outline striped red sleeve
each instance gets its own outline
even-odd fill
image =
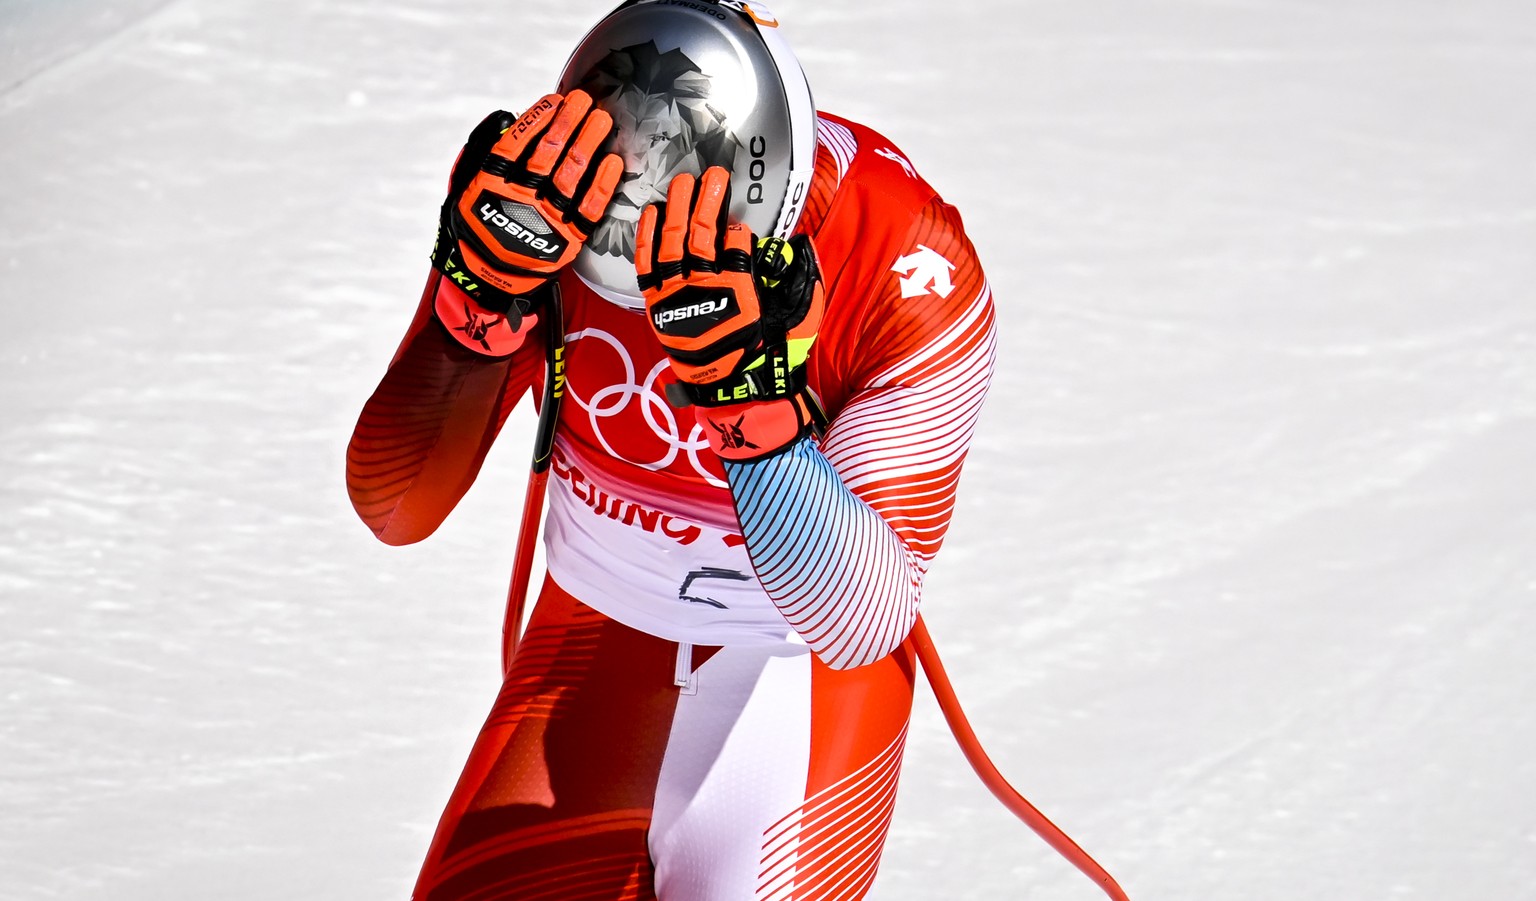
[[[995,321],[990,289],[954,209],[935,199],[925,208],[899,254],[892,259],[863,318],[852,357],[860,361],[849,400],[818,447],[806,441],[777,456],[747,464],[725,464],[749,553],[766,592],[823,661],[838,669],[864,665],[882,658],[902,642],[916,620],[923,578],[947,531],[962,464],[989,384],[995,349]]]
[[[991,379],[995,349],[995,316],[991,290],[955,208],[936,199],[929,204],[885,278],[881,294],[865,318],[855,390],[823,442],[821,449],[850,489],[879,513],[927,569],[947,530],[962,464]]]
[[[418,542],[435,531],[474,481],[491,443],[520,397],[534,383],[541,366],[537,352],[519,352],[500,360],[477,354],[450,337],[432,312],[437,293],[458,291],[436,271],[429,277],[416,316],[382,381],[364,406],[347,449],[346,468],[348,492],[359,517],[384,542],[396,545]]]

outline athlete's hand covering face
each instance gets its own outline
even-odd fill
[[[488,310],[510,316],[527,311],[528,303],[512,304],[513,299],[528,297],[574,259],[610,203],[624,168],[618,155],[600,152],[614,129],[610,115],[594,107],[588,94],[576,89],[568,95],[548,94],[520,117],[501,111],[492,114],[472,132],[456,164],[443,210],[435,263],[463,290]]]
[[[666,204],[648,206],[642,213],[636,240],[636,270],[651,326],[666,352],[717,452],[730,459],[747,460],[775,454],[806,434],[812,425],[814,402],[806,392],[804,367],[822,318],[825,293],[810,237],[755,239],[746,226],[726,221],[731,180],[725,169],[713,166],[698,179],[684,173],[671,181]]]

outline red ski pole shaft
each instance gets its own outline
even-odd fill
[[[565,389],[563,314],[562,296],[558,284],[552,284],[543,309],[545,336],[545,378],[539,411],[534,450],[519,529],[503,627],[502,656],[504,678],[510,672],[518,644],[545,499],[546,488],[560,406]]]
[[[545,495],[548,473],[548,469],[530,473],[525,493],[523,512],[520,523],[503,629],[502,653],[503,657],[503,676],[509,673],[515,656],[526,602]]]
[[[910,639],[944,716],[964,755],[983,782],[998,800],[1060,854],[1091,879],[1114,901],[1129,901],[1128,897],[1111,875],[1062,830],[1048,819],[1008,782],[985,752],[964,712],[923,620],[919,615]]]

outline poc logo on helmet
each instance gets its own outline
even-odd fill
[[[674,306],[655,309],[652,314],[653,322],[657,330],[669,334],[690,337],[697,337],[719,322],[734,314],[732,299],[726,295],[711,299],[695,300],[684,299]]]
[[[479,198],[477,208],[478,217],[491,228],[492,235],[507,249],[548,261],[557,260],[564,249],[564,243],[554,237],[551,229],[532,208],[484,192]]]
[[[760,204],[764,202],[764,190],[763,181],[766,177],[767,169],[764,158],[767,152],[767,140],[761,135],[751,136],[748,147],[751,158],[749,165],[749,177],[751,182],[748,192],[748,204]]]

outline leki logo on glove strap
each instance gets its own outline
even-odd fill
[[[484,192],[480,196],[477,207],[478,216],[488,225],[494,226],[493,235],[507,249],[532,255],[547,261],[557,260],[564,248],[563,243],[550,237],[551,231],[545,224],[542,235],[530,227],[529,216],[519,215],[520,210],[525,210],[542,224],[542,217],[526,206],[505,201],[488,192]],[[499,210],[495,200],[502,200]]]

